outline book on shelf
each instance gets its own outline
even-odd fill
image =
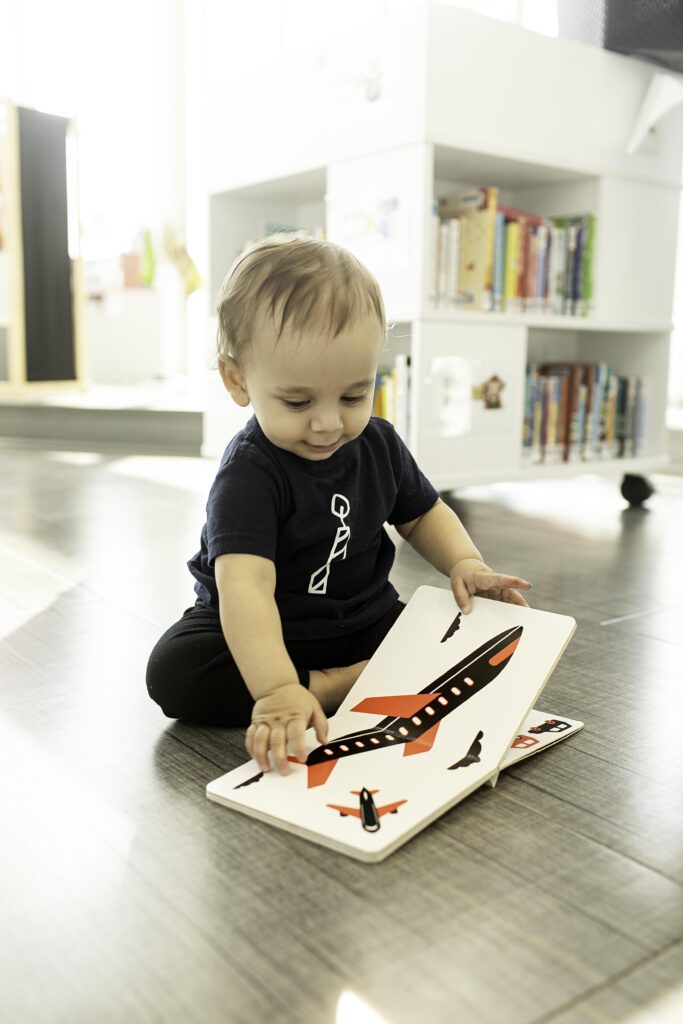
[[[563,217],[547,217],[500,202],[500,191],[495,185],[451,193],[434,200],[432,218],[432,256],[433,278],[429,295],[437,308],[456,308],[468,311],[523,313],[549,313],[568,316],[588,316],[593,310],[593,259],[596,231],[596,217],[592,213]]]
[[[409,394],[410,360],[406,354],[398,353],[394,358],[393,366],[380,368],[376,376],[373,406],[373,414],[390,421],[403,441],[408,444],[409,420]]]
[[[488,186],[453,193],[438,199],[437,207],[443,231],[443,224],[459,223],[459,285],[457,301],[461,309],[489,311],[494,310],[494,280],[498,187]],[[440,283],[445,286],[445,297],[448,302],[449,294],[441,269]],[[440,249],[440,257],[443,258],[443,245]],[[443,295],[444,291],[440,286],[439,292]]]
[[[646,388],[642,379],[634,375],[619,375],[606,362],[592,363],[571,362],[559,363],[532,363],[527,365],[523,411],[522,440],[523,462],[553,464],[631,457],[642,453],[646,412]]]

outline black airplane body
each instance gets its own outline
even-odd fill
[[[444,673],[417,694],[379,696],[366,698],[353,708],[354,711],[388,715],[373,728],[357,731],[320,745],[309,754],[305,762],[308,768],[308,789],[325,783],[340,758],[391,746],[404,746],[404,756],[427,752],[431,749],[443,719],[497,677],[514,653],[523,632],[523,626],[516,626],[498,634]]]

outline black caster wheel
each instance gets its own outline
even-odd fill
[[[641,506],[654,492],[654,488],[648,479],[640,475],[629,474],[625,474],[621,484],[621,495],[628,501],[631,506]]]

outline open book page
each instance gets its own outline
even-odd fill
[[[420,587],[329,724],[328,740],[321,746],[309,730],[306,764],[292,764],[290,776],[260,772],[254,761],[208,784],[209,798],[361,859],[378,861],[494,775],[575,629],[573,618],[474,597],[472,613],[460,616],[450,591]]]

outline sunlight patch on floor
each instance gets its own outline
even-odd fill
[[[111,463],[108,470],[113,475],[158,483],[194,493],[198,491],[207,494],[216,474],[217,460],[198,457],[164,456],[140,456],[127,456]]]

